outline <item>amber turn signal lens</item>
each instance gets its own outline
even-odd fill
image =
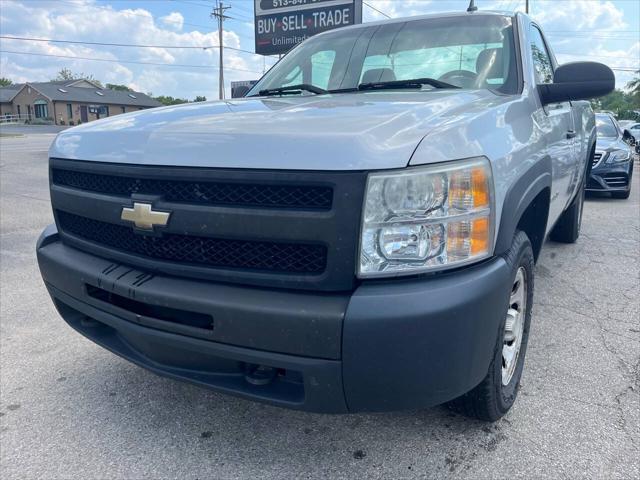
[[[490,207],[490,189],[488,176],[485,168],[474,168],[467,171],[456,172],[451,175],[449,190],[449,203],[450,207],[463,210],[486,208]]]
[[[471,173],[471,183],[473,202],[474,207],[477,208],[488,207],[490,202],[489,195],[489,187],[487,175],[485,169],[481,168],[474,168]]]
[[[478,255],[489,252],[490,238],[489,240],[490,228],[488,217],[482,217],[472,221],[471,230],[471,238],[470,253],[472,257]]]

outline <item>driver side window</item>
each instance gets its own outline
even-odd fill
[[[531,30],[532,38],[531,47],[537,84],[549,84],[553,83],[553,65],[540,30],[536,27],[532,25]]]

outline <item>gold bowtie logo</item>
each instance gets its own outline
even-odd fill
[[[126,221],[133,222],[135,226],[140,229],[152,231],[155,226],[166,226],[172,213],[153,210],[152,205],[148,203],[143,203],[133,202],[133,208],[126,207],[122,208],[121,219]]]

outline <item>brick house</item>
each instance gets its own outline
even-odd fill
[[[47,120],[58,125],[75,125],[106,117],[153,107],[161,106],[161,103],[140,92],[119,91],[102,88],[88,80],[80,80],[27,83],[0,88],[0,115],[19,115],[30,120],[38,119]]]
[[[13,107],[12,100],[24,84],[18,84],[16,85],[12,85],[5,87],[0,87],[0,116],[13,115]]]

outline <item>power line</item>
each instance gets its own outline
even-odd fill
[[[208,26],[176,20],[173,20],[165,18],[156,18],[152,15],[146,15],[137,13],[130,11],[126,11],[126,15],[131,15],[138,16],[143,18],[150,19],[155,23],[156,20],[166,23],[171,23],[181,25],[183,25],[205,29],[202,33],[213,33],[214,31]],[[125,11],[123,10],[115,10],[109,7],[92,4],[85,4],[89,8],[95,8],[117,14]],[[61,3],[76,7],[78,7],[78,4],[72,3],[65,0],[55,0],[56,3]],[[239,37],[249,39],[248,35],[235,32],[233,33]]]
[[[211,9],[212,5],[185,0],[173,0],[174,2],[178,2],[186,5],[199,6],[204,8]],[[247,16],[234,14],[234,17],[228,17],[229,20],[232,20],[241,21],[237,19],[239,19],[249,21],[253,21],[254,19]],[[232,4],[233,8],[236,8],[236,6]]]
[[[181,25],[183,25],[205,29],[204,33],[213,33],[214,31],[208,26],[176,20],[172,20],[167,18],[155,18],[152,14],[148,15],[141,14],[130,11],[126,11],[126,15],[132,15],[152,20],[155,24],[156,20],[166,23],[171,23]],[[92,4],[85,4],[86,7],[99,9],[117,14],[125,11],[123,10],[116,10],[107,6],[104,6]],[[55,3],[60,3],[76,7],[77,9],[78,4],[63,0],[55,0]],[[245,38],[249,38],[248,36],[242,35],[238,32],[234,32],[237,36]],[[54,1],[54,0],[47,0],[50,1]],[[233,20],[235,19],[229,18]]]
[[[238,2],[238,0],[234,0],[233,3],[233,8],[238,10],[250,16],[254,16],[254,5],[252,1],[250,6],[248,10],[247,8],[245,11],[244,6],[246,6],[248,2],[241,2],[243,1]]]
[[[167,19],[165,18],[161,22],[192,26],[201,28],[208,29],[206,33],[211,33],[212,31],[209,26],[204,25],[185,22],[183,21]],[[109,7],[92,4],[84,4],[83,6],[90,8],[94,8],[99,9],[113,13],[122,13],[124,10],[115,10]],[[147,15],[136,13],[132,11],[126,11],[126,15],[130,15],[142,17],[151,20],[155,22],[155,18],[151,14]],[[76,3],[74,3],[63,0],[56,0],[56,3],[61,3],[72,6],[77,8],[80,6]]]
[[[73,59],[78,60],[84,60],[101,62],[120,63],[128,64],[149,65],[167,67],[192,68],[217,69],[220,67],[213,65],[176,64],[136,61],[113,59],[108,59],[87,57],[67,55],[48,54],[29,52],[24,52],[4,50],[0,50],[0,54],[11,54],[37,56],[48,57]],[[246,69],[232,68],[228,68],[228,70],[261,74],[261,72]]]
[[[48,39],[0,35],[0,39],[5,39],[23,41],[46,42],[52,43],[75,44],[102,46],[127,47],[144,48],[182,49],[189,49],[204,50],[216,48],[219,48],[219,45],[194,46],[164,45],[138,44],[115,43],[103,42],[77,41],[73,40]],[[232,50],[255,55],[260,55],[248,50],[227,46],[223,46],[224,49]]]
[[[218,69],[218,67],[214,65],[173,64],[120,60],[95,58],[75,56],[65,55],[46,54],[30,52],[20,52],[16,51],[0,50],[0,54],[11,54],[35,56],[72,59],[77,60],[84,60],[100,62],[119,63],[129,64],[148,65],[166,67],[190,68],[207,69]],[[638,71],[639,67],[628,67],[611,67],[611,70],[625,72],[634,72]],[[227,70],[246,72],[257,74],[262,74],[261,72],[244,69],[234,68],[229,68],[228,66]]]
[[[389,19],[393,18],[392,17],[386,13],[382,11],[368,3],[364,1],[363,0],[363,4],[382,15]]]

